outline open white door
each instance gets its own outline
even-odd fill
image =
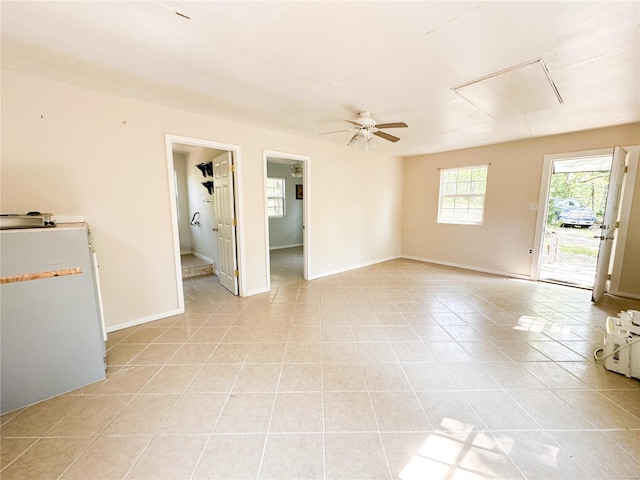
[[[625,172],[626,161],[628,153],[620,146],[616,146],[614,150],[606,203],[603,220],[601,227],[600,242],[596,269],[595,280],[592,292],[592,301],[597,302],[606,291],[612,250],[615,233],[617,227],[618,211],[620,203],[622,186]]]
[[[222,285],[235,295],[238,295],[237,259],[236,252],[236,222],[234,204],[234,190],[233,159],[232,152],[227,152],[213,159],[215,211],[217,219],[218,249],[219,260],[218,271],[219,280]]]

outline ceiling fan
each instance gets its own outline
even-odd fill
[[[355,131],[354,135],[348,143],[347,146],[355,146],[359,144],[367,144],[370,149],[373,145],[371,141],[372,137],[376,136],[395,143],[401,139],[380,130],[382,129],[393,128],[404,128],[409,126],[403,122],[398,122],[379,124],[373,119],[369,111],[358,112],[358,121],[348,120],[344,120],[354,126],[354,128],[346,129],[323,133],[321,135],[331,134],[340,132],[351,131]]]

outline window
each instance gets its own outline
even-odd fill
[[[285,215],[285,178],[267,177],[267,204],[268,216],[273,218],[284,217]]]
[[[438,223],[475,224],[482,224],[483,220],[484,206],[488,166],[480,166],[441,170],[440,183],[440,192],[438,218]]]

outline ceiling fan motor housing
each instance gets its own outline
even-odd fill
[[[371,116],[370,112],[366,111],[365,111],[358,113],[360,123],[364,126],[366,127],[370,127],[375,128],[376,122]]]
[[[320,134],[323,135],[329,133],[337,133],[343,131],[355,131],[354,135],[348,143],[349,146],[353,145],[356,140],[363,136],[365,140],[370,140],[374,135],[391,142],[396,142],[401,139],[385,132],[381,131],[382,128],[400,128],[407,127],[406,122],[400,122],[384,123],[377,126],[375,119],[372,118],[370,112],[366,111],[358,112],[358,121],[350,120],[344,120],[355,127],[347,130],[341,130]]]

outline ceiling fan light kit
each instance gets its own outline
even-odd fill
[[[347,145],[351,147],[360,151],[365,152],[375,148],[378,142],[374,139],[372,134],[368,133],[356,133],[352,138]]]
[[[354,128],[323,133],[322,135],[355,130],[355,134],[347,144],[347,146],[354,148],[363,152],[370,150],[376,146],[378,142],[372,137],[376,136],[394,143],[400,140],[400,138],[381,131],[384,128],[405,128],[409,126],[403,122],[397,122],[377,124],[368,111],[363,111],[358,114],[358,121],[348,120],[344,120],[354,126]]]
[[[303,175],[303,167],[298,160],[296,163],[291,165],[290,172],[291,176],[295,178],[301,178]]]

